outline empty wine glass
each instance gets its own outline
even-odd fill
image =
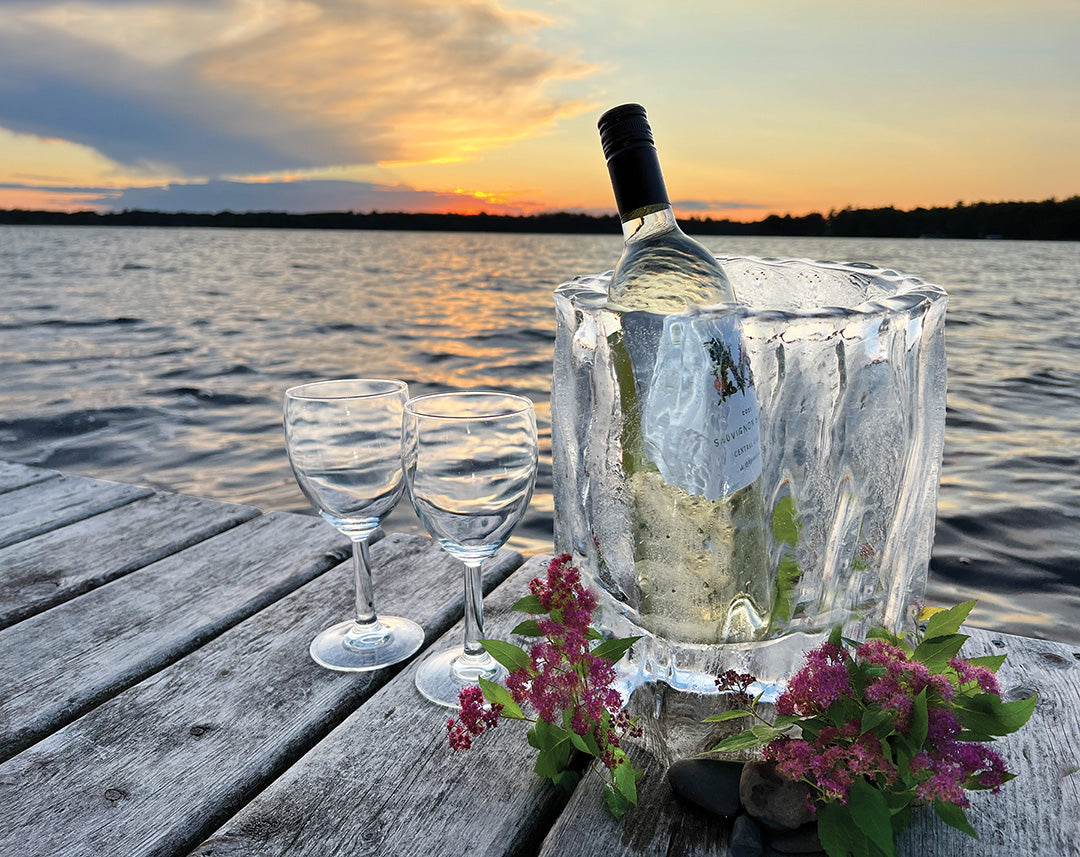
[[[506,671],[485,652],[479,641],[483,634],[481,564],[504,544],[525,513],[533,492],[538,456],[536,422],[532,403],[524,397],[496,392],[457,392],[416,397],[405,405],[402,456],[409,495],[420,521],[445,551],[465,564],[465,645],[427,657],[416,673],[416,686],[430,701],[457,708],[459,691],[482,677],[498,682]]]
[[[313,639],[309,653],[321,666],[342,671],[369,671],[398,662],[417,652],[425,637],[421,627],[410,620],[394,616],[377,616],[375,611],[368,544],[381,519],[396,505],[404,490],[401,463],[401,431],[403,408],[408,396],[406,383],[396,380],[348,379],[310,383],[286,390],[284,406],[284,424],[287,450],[292,470],[303,493],[323,518],[352,540],[355,593],[355,619],[329,627]]]

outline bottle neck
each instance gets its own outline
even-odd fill
[[[628,242],[650,238],[679,229],[677,222],[670,204],[654,206],[647,206],[630,213],[622,222],[623,239]]]
[[[607,162],[609,172],[620,218],[623,221],[644,216],[651,210],[671,208],[656,149],[647,143],[624,149],[612,155]]]

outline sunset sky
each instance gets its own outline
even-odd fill
[[[671,195],[680,213],[755,220],[767,215],[890,205],[905,208],[979,201],[1060,199],[1080,193],[1080,2],[1076,0],[619,0],[0,0],[0,208],[216,210],[537,212],[562,210],[607,213],[614,207],[594,123],[603,109],[628,100],[643,103],[652,119]]]

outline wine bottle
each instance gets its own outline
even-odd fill
[[[670,203],[646,112],[639,104],[626,104],[605,112],[598,124],[626,243],[609,285],[608,306],[621,314],[621,329],[610,335],[609,346],[622,406],[622,460],[629,496],[638,608],[643,626],[659,636],[683,642],[707,644],[759,640],[768,630],[772,593],[765,538],[757,405],[737,314],[720,310],[703,312],[695,308],[737,302],[731,283],[713,254],[679,228]]]

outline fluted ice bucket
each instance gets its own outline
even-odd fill
[[[944,337],[945,291],[918,278],[871,265],[719,256],[743,305],[720,305],[705,312],[739,318],[760,411],[761,477],[768,545],[767,580],[771,602],[767,628],[752,642],[714,644],[651,632],[642,621],[633,559],[625,552],[627,489],[620,448],[621,405],[609,346],[623,319],[605,300],[609,273],[576,278],[556,289],[557,331],[552,398],[552,424],[556,550],[572,554],[601,597],[601,623],[619,636],[643,634],[629,668],[629,686],[657,681],[694,693],[716,692],[711,679],[731,667],[756,674],[770,697],[799,666],[802,652],[818,643],[836,623],[856,637],[875,624],[897,630],[909,620],[913,602],[923,595],[932,544],[944,430],[946,379]]]

